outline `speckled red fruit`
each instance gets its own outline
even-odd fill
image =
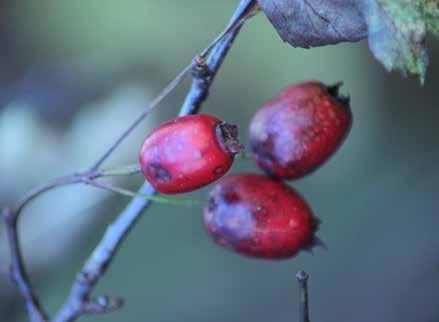
[[[193,191],[216,180],[226,173],[231,166],[235,155],[239,150],[240,146],[237,137],[237,127],[223,122],[214,116],[206,115],[192,115],[177,118],[163,124],[152,132],[146,139],[141,149],[140,156],[141,169],[147,181],[157,190],[162,193],[171,194]]]
[[[204,211],[204,221],[207,232],[220,245],[246,256],[270,259],[279,259],[292,257],[297,254],[300,250],[312,247],[315,240],[314,234],[317,229],[319,221],[314,217],[312,211],[302,197],[290,187],[279,181],[261,175],[251,174],[241,174],[226,177],[220,180],[210,192],[208,205]]]
[[[256,113],[251,121],[249,133],[249,137],[252,154],[257,164],[270,175],[284,179],[293,179],[301,177],[311,172],[323,164],[339,147],[350,130],[352,120],[352,116],[349,104],[349,99],[338,94],[339,85],[328,87],[318,81],[308,81],[285,89],[276,97],[261,107]]]

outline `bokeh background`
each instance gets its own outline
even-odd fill
[[[297,321],[299,300],[295,274],[301,268],[310,274],[311,320],[321,322],[342,321],[431,322],[439,320],[439,238],[438,234],[439,132],[439,43],[429,38],[431,63],[425,87],[415,79],[407,79],[396,73],[387,73],[372,57],[365,42],[305,50],[292,48],[282,42],[264,16],[260,14],[246,24],[219,74],[203,110],[240,125],[242,142],[246,142],[248,121],[256,108],[285,86],[304,79],[317,79],[330,83],[344,80],[343,90],[351,95],[354,120],[352,131],[344,145],[330,162],[310,176],[292,184],[303,194],[323,223],[319,235],[328,245],[329,250],[315,249],[314,255],[305,253],[286,261],[261,261],[244,258],[216,246],[207,237],[203,229],[201,208],[154,204],[134,229],[95,293],[119,295],[126,299],[125,307],[112,315],[84,317],[82,321],[219,321]],[[5,1],[0,3],[0,206],[12,205],[30,188],[50,178],[83,169],[92,163],[166,83],[223,29],[238,1],[163,0],[91,1]],[[32,279],[42,301],[52,313],[62,304],[78,269],[110,223],[130,200],[88,187],[76,186],[49,192],[25,209],[20,224],[21,236]],[[141,141],[154,126],[176,114],[189,84],[187,80],[152,114],[111,159],[107,165],[136,162]],[[23,302],[7,278],[8,256],[3,225],[0,224],[0,321],[26,321]],[[141,175],[114,182],[127,188],[136,189],[142,182]],[[239,160],[231,171],[258,171],[250,161]],[[184,198],[205,199],[207,188]]]

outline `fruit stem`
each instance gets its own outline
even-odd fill
[[[308,297],[308,281],[309,275],[304,271],[299,271],[296,275],[299,285],[300,300],[299,321],[302,322],[310,322],[309,316]]]
[[[85,180],[84,182],[94,187],[109,191],[123,195],[131,197],[138,197],[146,200],[153,201],[158,203],[178,205],[189,206],[196,206],[201,204],[201,202],[197,200],[189,199],[180,199],[168,197],[159,196],[155,195],[148,195],[122,188],[109,184],[100,182],[93,180]]]

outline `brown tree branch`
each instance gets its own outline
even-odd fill
[[[104,274],[111,263],[120,246],[141,216],[151,203],[150,201],[136,196],[112,224],[108,228],[99,244],[96,247],[78,274],[75,282],[70,292],[68,299],[53,320],[55,322],[67,322],[76,320],[80,315],[84,313],[83,306],[89,302],[90,296],[96,284]],[[213,47],[209,57],[205,61],[201,58],[196,59],[193,71],[194,77],[191,88],[180,111],[179,115],[187,115],[196,113],[201,106],[202,102],[207,98],[208,91],[221,65],[242,25],[246,18],[252,15],[256,5],[256,0],[242,0],[231,20],[231,24],[235,21],[239,21],[237,27],[229,30],[219,42]],[[149,184],[145,183],[138,192],[143,195],[154,195],[156,192]]]
[[[308,297],[308,281],[309,275],[304,271],[299,271],[296,275],[299,285],[300,304],[299,315],[299,322],[310,322],[309,314]]]
[[[35,198],[45,192],[58,187],[70,184],[81,183],[92,184],[96,187],[126,194],[127,190],[113,187],[95,181],[98,177],[113,176],[112,172],[100,172],[99,168],[102,164],[141,122],[177,85],[192,69],[194,78],[191,88],[180,111],[180,115],[186,115],[196,113],[207,96],[214,78],[230,48],[233,41],[244,21],[253,14],[258,7],[255,0],[242,0],[226,29],[172,81],[171,81],[97,161],[87,172],[72,175],[55,179],[33,189],[20,200],[15,208],[11,209],[7,208],[3,212],[11,255],[11,276],[25,301],[29,317],[31,322],[47,322],[49,318],[44,309],[40,304],[32,288],[25,266],[21,252],[17,226],[19,217],[24,207]],[[67,300],[53,320],[57,322],[72,321],[84,314],[93,314],[107,313],[119,308],[122,304],[122,299],[103,296],[91,298],[91,292],[110,264],[119,247],[139,218],[141,214],[149,205],[155,194],[154,189],[145,184],[127,207],[107,230],[103,238],[89,258],[78,275]],[[133,169],[130,174],[138,172]]]
[[[47,315],[41,306],[32,288],[27,274],[24,267],[24,263],[19,244],[17,225],[17,218],[12,211],[13,210],[7,208],[3,211],[3,215],[6,225],[6,230],[11,256],[11,260],[10,273],[11,277],[25,301],[30,322],[42,322],[48,319]]]

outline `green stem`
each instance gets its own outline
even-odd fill
[[[178,205],[189,206],[197,206],[201,204],[201,201],[197,200],[189,199],[179,199],[170,197],[166,197],[154,195],[148,195],[122,188],[112,185],[105,183],[100,182],[93,180],[84,180],[85,183],[98,188],[116,193],[127,196],[132,197],[138,197],[150,201],[166,204]]]

